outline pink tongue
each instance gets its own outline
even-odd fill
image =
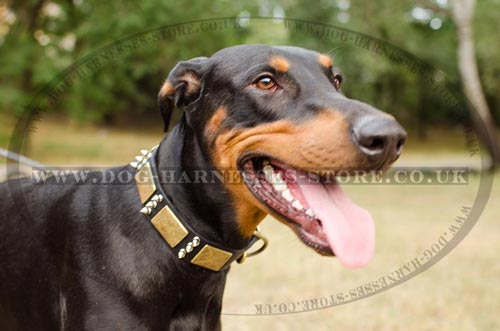
[[[350,200],[343,191],[338,184],[302,184],[300,186],[303,196],[316,215],[321,221],[330,247],[341,263],[350,268],[357,268],[366,265],[373,257],[375,241],[375,230],[373,220],[370,214]]]

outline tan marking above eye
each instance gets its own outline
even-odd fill
[[[270,59],[269,64],[272,67],[277,71],[283,73],[288,71],[290,66],[290,64],[287,59],[281,56],[275,56]]]
[[[331,68],[333,66],[333,62],[331,58],[328,56],[324,54],[320,54],[318,57],[318,63],[327,68]]]

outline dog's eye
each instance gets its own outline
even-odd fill
[[[274,90],[277,88],[277,84],[274,79],[270,76],[269,75],[265,75],[265,76],[260,77],[256,80],[255,84],[259,89],[266,90]]]
[[[342,76],[337,74],[338,75],[335,75],[333,79],[335,88],[338,90],[340,89],[342,80]]]

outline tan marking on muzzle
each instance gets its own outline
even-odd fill
[[[239,158],[243,155],[251,154],[267,156],[281,161],[294,168],[305,170],[314,170],[318,171],[327,168],[331,170],[343,170],[363,167],[364,160],[351,140],[349,130],[349,124],[340,112],[325,110],[310,120],[300,123],[283,120],[265,124],[251,128],[236,129],[224,132],[216,138],[212,159],[218,169],[237,169]],[[268,208],[255,198],[240,178],[237,184],[227,185],[229,189],[238,202],[238,209],[243,211],[239,215],[257,215],[254,217],[243,217],[239,219],[241,233],[249,238],[266,213],[270,212]]]

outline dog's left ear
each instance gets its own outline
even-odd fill
[[[206,69],[208,57],[198,57],[187,61],[179,62],[168,75],[167,79],[161,88],[158,97],[158,101],[160,109],[164,122],[164,132],[168,130],[170,120],[174,108],[183,108],[199,98],[203,89],[203,75]]]

